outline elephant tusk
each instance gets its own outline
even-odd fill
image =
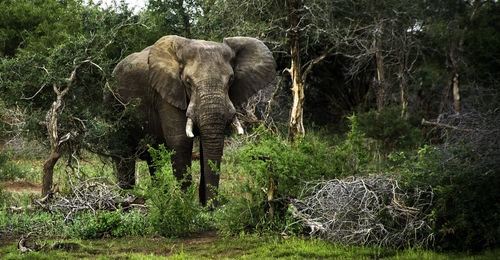
[[[237,128],[234,130],[236,130],[238,135],[242,135],[244,134],[244,130],[241,125],[241,124],[237,118],[238,117],[234,116],[232,123],[235,128]]]
[[[188,117],[187,119],[186,126],[186,134],[189,138],[193,138],[194,137],[193,130],[193,123],[192,119]]]

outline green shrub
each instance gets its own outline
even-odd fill
[[[10,235],[15,235],[26,234],[32,231],[47,236],[70,237],[75,237],[85,239],[101,238],[105,236],[114,237],[121,237],[129,235],[145,235],[151,232],[151,226],[147,218],[144,213],[134,209],[126,212],[121,210],[115,211],[93,211],[77,212],[70,215],[57,212],[48,212],[36,210],[19,213],[10,213],[5,210],[0,210],[0,231],[8,231]]]
[[[400,107],[394,106],[389,106],[380,111],[374,110],[364,113],[359,113],[355,118],[355,120],[359,126],[359,128],[365,135],[367,137],[379,140],[383,143],[385,149],[398,148],[414,148],[419,146],[422,142],[420,127],[420,122],[418,121],[416,116],[411,115],[407,118],[402,117]]]
[[[442,249],[467,251],[471,250],[476,251],[491,248],[498,248],[500,244],[500,168],[497,161],[485,165],[481,155],[464,146],[457,146],[441,149],[431,146],[425,146],[416,152],[403,152],[392,154],[389,158],[392,164],[391,169],[403,182],[407,186],[419,186],[430,185],[434,188],[435,194],[434,200],[433,213],[433,227],[438,247]]]
[[[202,206],[198,203],[196,185],[191,185],[185,190],[181,190],[181,185],[174,176],[172,172],[170,157],[172,153],[168,151],[162,144],[158,150],[150,147],[149,151],[152,156],[154,165],[156,166],[155,181],[150,184],[150,187],[146,193],[148,203],[151,209],[150,216],[151,224],[155,232],[165,236],[185,236],[191,233],[200,231],[208,228],[210,220],[204,212]]]
[[[286,227],[289,232],[298,226],[289,226],[295,221],[288,208],[288,200],[299,197],[301,189],[306,181],[324,178],[334,178],[342,175],[343,159],[337,159],[339,155],[332,151],[326,142],[312,138],[307,139],[301,138],[294,145],[274,135],[262,128],[255,129],[256,140],[246,143],[245,146],[231,155],[237,165],[240,177],[230,191],[222,192],[220,201],[227,201],[217,212],[218,222],[223,233],[235,234],[255,228],[260,231],[283,231]]]
[[[353,114],[352,116],[348,117],[350,129],[346,135],[346,139],[340,144],[335,146],[333,150],[334,156],[332,158],[335,171],[340,172],[342,176],[346,176],[358,174],[362,174],[365,169],[369,168],[370,164],[373,160],[373,156],[372,153],[376,153],[379,151],[371,151],[373,150],[369,141],[365,137],[365,133],[360,130],[357,116]]]
[[[122,223],[121,212],[117,211],[112,212],[110,211],[98,211],[95,215],[91,212],[86,212],[81,214],[80,217],[75,220],[74,231],[79,238],[89,239],[100,238],[106,235],[110,236],[117,235],[122,235],[115,232]]]
[[[20,179],[25,177],[25,172],[20,169],[17,164],[12,161],[12,155],[9,153],[2,151],[0,151],[0,180],[9,180]]]
[[[4,189],[4,188],[0,183],[0,209],[7,205],[8,202],[11,198],[11,194],[9,192],[5,192]]]

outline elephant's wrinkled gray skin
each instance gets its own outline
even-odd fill
[[[235,106],[243,103],[251,96],[271,82],[274,77],[276,64],[269,49],[257,39],[245,37],[233,37],[224,39],[223,43],[188,39],[177,36],[165,36],[149,47],[140,52],[129,55],[116,66],[114,74],[118,84],[117,96],[125,103],[139,97],[140,103],[136,109],[136,115],[142,127],[129,135],[137,137],[126,141],[137,140],[148,133],[168,148],[175,151],[172,159],[175,176],[180,180],[186,172],[186,167],[191,165],[191,156],[193,144],[192,137],[196,134],[200,136],[200,151],[201,177],[199,190],[200,202],[204,205],[215,197],[219,183],[219,176],[209,164],[209,159],[219,168],[223,150],[225,129],[231,122],[240,125],[235,116]],[[135,184],[135,160],[117,159],[118,180],[121,188],[129,188]],[[190,178],[183,186],[190,185]]]

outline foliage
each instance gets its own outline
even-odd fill
[[[250,142],[239,152],[238,157],[242,172],[246,173],[254,179],[256,185],[263,187],[270,187],[271,178],[276,182],[276,191],[279,197],[296,197],[298,194],[297,188],[301,186],[301,181],[323,178],[330,178],[344,174],[342,172],[336,171],[338,167],[333,167],[332,162],[336,155],[331,153],[329,147],[318,140],[313,140],[301,139],[294,145],[283,140],[279,137],[273,136],[269,131],[259,128],[256,133],[260,137],[254,142]]]
[[[93,122],[101,119],[105,110],[103,103],[103,92],[108,91],[111,72],[116,63],[127,53],[133,50],[137,50],[145,45],[144,41],[148,39],[146,27],[140,26],[139,17],[135,15],[125,6],[121,6],[119,10],[101,7],[93,4],[85,5],[79,1],[69,1],[72,5],[59,5],[59,1],[48,1],[58,3],[61,12],[76,23],[70,26],[71,30],[63,31],[64,37],[60,38],[48,36],[52,45],[18,49],[15,56],[3,59],[0,65],[0,72],[2,76],[1,92],[3,100],[8,107],[20,107],[26,114],[26,123],[23,130],[26,136],[39,140],[44,140],[47,136],[46,129],[39,123],[44,121],[47,112],[55,98],[55,89],[62,90],[70,86],[70,92],[65,96],[62,107],[57,116],[59,134],[73,133],[68,149],[76,151],[83,147],[91,147],[96,151],[105,151],[105,144],[94,143],[96,134],[103,134],[96,129]],[[35,32],[27,31],[32,37],[27,38],[25,44],[30,45],[38,38],[33,36]],[[50,24],[51,19],[43,16],[40,21],[44,24]],[[28,5],[20,5],[16,7],[25,10],[32,8]],[[106,129],[109,133],[114,124],[108,124]],[[68,80],[74,71],[73,81]],[[137,37],[128,37],[134,33]],[[60,31],[54,28],[54,32]]]
[[[144,217],[143,213],[139,211],[124,212],[120,210],[116,211],[99,211],[95,213],[89,212],[82,212],[69,226],[69,235],[85,239],[92,239],[104,237],[120,237],[134,235],[146,235],[150,229],[150,225]]]
[[[83,223],[77,223],[80,221],[76,221],[77,225],[75,226],[80,228],[75,232],[78,237],[91,239],[95,238],[99,238],[107,234],[111,234],[120,226],[121,222],[121,216],[119,211],[113,212],[109,212],[103,211],[98,213],[94,216],[90,212],[85,215],[84,213],[82,220]]]
[[[144,215],[144,213],[137,210],[125,211],[120,210],[114,211],[98,211],[94,212],[88,211],[76,213],[69,222],[66,215],[58,212],[33,211],[21,213],[10,213],[3,209],[0,213],[0,232],[6,232],[6,235],[15,236],[33,231],[37,234],[42,234],[45,236],[53,236],[71,238],[93,239],[97,238],[108,237],[138,236],[149,234],[151,227]]]
[[[64,1],[50,0],[38,0],[34,1],[22,0],[7,0],[0,2],[0,16],[3,17],[0,23],[0,56],[13,56],[18,52],[19,48],[28,49],[39,52],[45,53],[67,37],[73,31],[78,30],[79,25],[77,21],[68,10],[75,10],[79,8],[77,1],[73,0]]]
[[[239,150],[233,154],[235,162],[238,166],[238,170],[241,176],[236,183],[227,194],[223,194],[221,201],[227,200],[226,204],[222,206],[218,213],[221,228],[224,233],[233,234],[255,228],[262,231],[282,231],[294,221],[291,210],[288,206],[288,200],[299,196],[301,188],[305,181],[325,178],[326,179],[344,176],[351,172],[342,170],[347,169],[345,160],[348,155],[340,152],[340,148],[334,152],[328,147],[327,142],[312,138],[299,139],[295,145],[288,142],[261,127],[255,130],[256,140],[248,142]],[[288,227],[288,231],[299,228],[299,226]]]
[[[208,227],[209,223],[197,198],[197,192],[196,185],[190,185],[186,190],[182,190],[180,182],[173,176],[170,158],[173,152],[167,151],[164,145],[160,145],[157,150],[150,146],[149,151],[152,157],[153,163],[156,168],[154,175],[154,180],[150,185],[146,193],[148,205],[150,205],[150,218],[151,224],[156,233],[166,236],[185,236],[194,232],[201,231]]]
[[[12,157],[11,153],[2,151],[0,151],[0,181],[3,180],[12,180],[19,179],[25,177],[25,173],[16,163],[12,161]]]
[[[422,142],[418,119],[414,115],[407,119],[402,117],[400,108],[396,106],[391,106],[385,108],[380,111],[374,110],[364,113],[360,113],[354,118],[350,119],[352,124],[354,119],[359,127],[360,131],[364,133],[366,137],[372,138],[381,141],[386,149],[388,150],[396,148],[413,148],[418,146]]]
[[[414,186],[431,185],[435,190],[436,195],[433,213],[433,229],[437,235],[437,243],[441,249],[467,250],[482,250],[486,248],[494,248],[499,246],[500,236],[498,225],[500,218],[498,214],[500,210],[500,189],[498,183],[500,174],[498,166],[489,165],[479,168],[475,168],[475,164],[481,164],[482,155],[475,152],[465,146],[461,145],[442,149],[431,146],[425,146],[416,152],[402,152],[391,155],[390,159],[393,163],[393,172],[403,180],[406,186]]]
[[[341,172],[342,176],[346,176],[358,174],[362,174],[362,170],[366,168],[372,160],[371,153],[365,134],[361,131],[355,113],[351,116],[347,117],[350,125],[350,130],[347,132],[345,140],[340,144],[334,147],[334,154],[336,154],[335,161],[336,170]]]

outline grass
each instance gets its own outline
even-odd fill
[[[294,237],[284,238],[273,236],[265,236],[245,235],[237,237],[217,237],[212,231],[208,233],[188,238],[177,239],[158,237],[140,237],[106,238],[94,240],[78,240],[72,239],[62,240],[60,248],[45,252],[32,252],[21,256],[18,252],[15,240],[4,246],[0,246],[0,259],[74,259],[81,258],[104,259],[334,259],[466,259],[497,259],[500,254],[500,250],[485,252],[479,255],[473,255],[450,253],[437,253],[432,251],[418,250],[398,250],[369,247],[340,246],[319,240]],[[48,240],[46,244],[51,245],[57,240]]]

